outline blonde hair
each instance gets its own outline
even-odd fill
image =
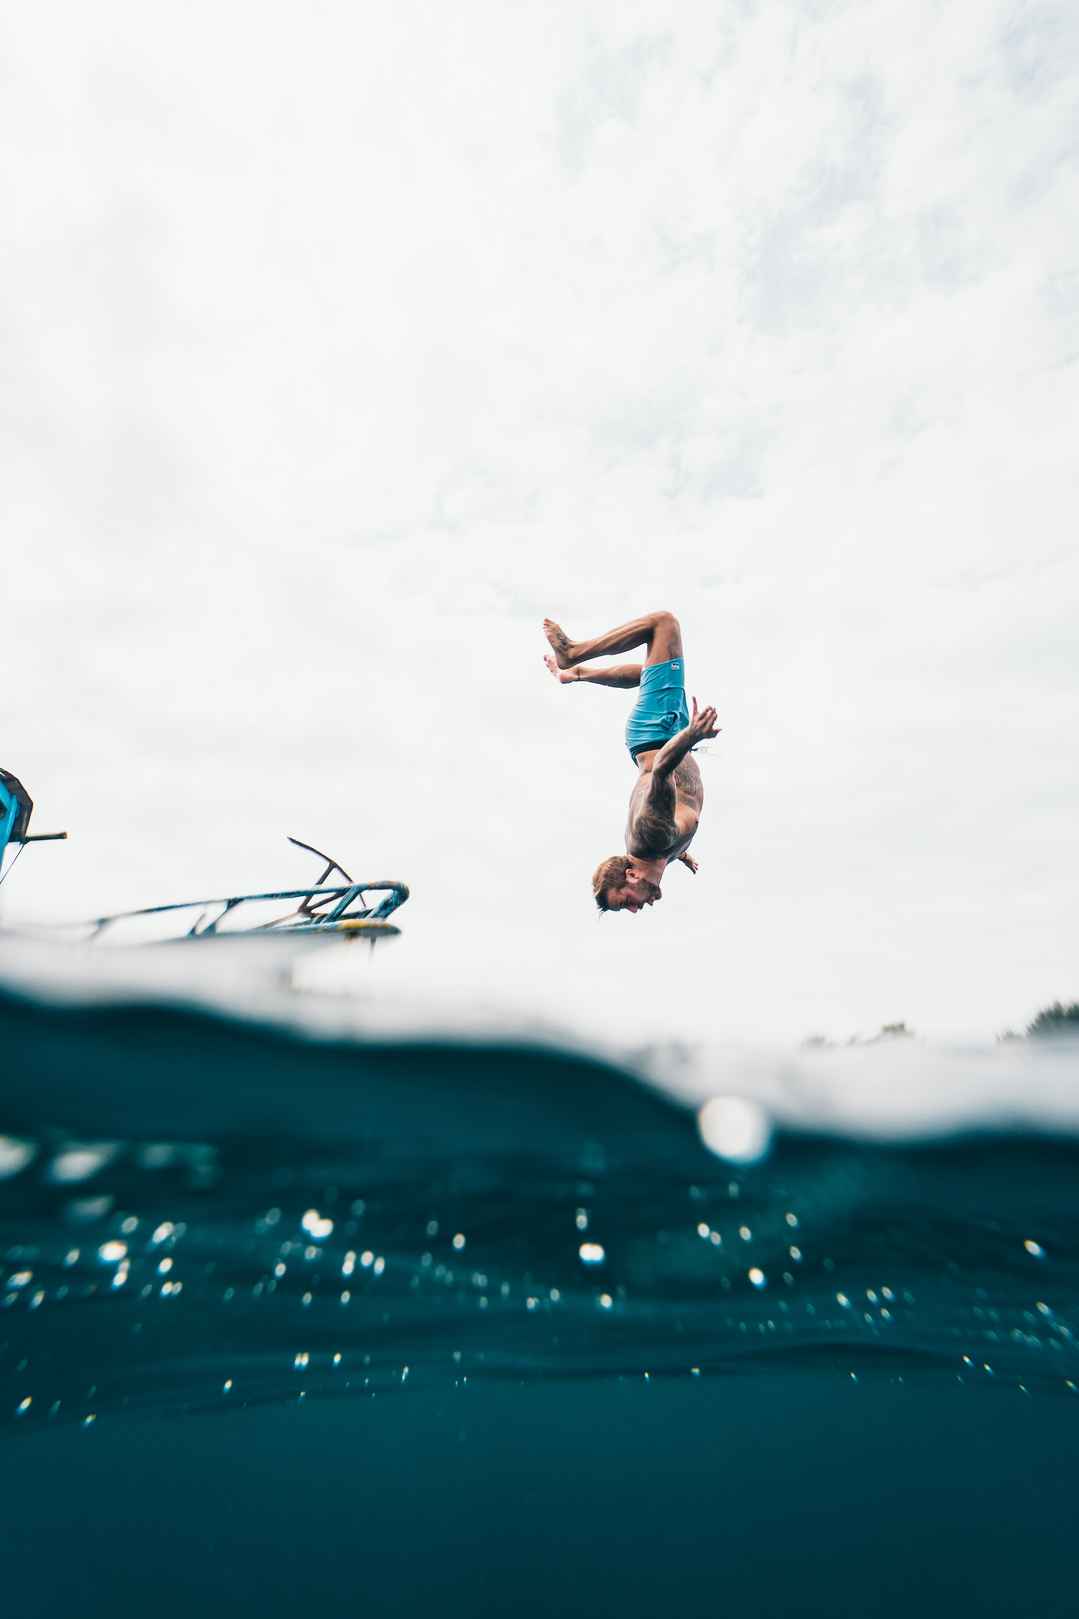
[[[607,911],[609,907],[608,898],[610,889],[624,885],[630,862],[629,858],[623,855],[610,857],[602,861],[593,874],[592,889],[599,911]]]

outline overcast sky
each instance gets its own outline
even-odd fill
[[[410,881],[403,939],[379,953],[364,983],[514,1000],[588,1027],[729,1035],[846,1034],[901,1017],[930,1033],[992,1032],[1079,988],[1076,424],[1079,411],[1079,11],[1070,0],[657,3],[126,5],[20,7],[4,23],[3,643],[6,672],[0,757],[37,799],[37,829],[70,828],[70,843],[28,851],[2,894],[7,917],[64,916],[306,878],[286,832],[331,849],[359,874]],[[718,706],[723,733],[707,755],[699,877],[674,869],[652,914],[596,918],[588,879],[599,858],[620,850],[632,770],[621,737],[632,693],[557,687],[542,668],[544,614],[585,636],[656,606],[681,615],[690,690]]]

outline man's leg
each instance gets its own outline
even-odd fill
[[[636,663],[594,668],[580,665],[567,669],[560,669],[554,656],[548,655],[543,659],[554,677],[564,684],[581,681],[619,688],[639,687],[643,665]]]
[[[682,656],[682,643],[679,621],[669,612],[661,611],[648,614],[596,638],[573,642],[558,624],[550,620],[544,620],[544,631],[551,645],[557,666],[562,669],[570,669],[590,658],[619,654],[643,644],[648,646],[646,666]]]

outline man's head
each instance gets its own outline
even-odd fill
[[[604,860],[597,868],[592,879],[593,892],[598,908],[602,911],[627,910],[634,914],[645,906],[649,906],[662,897],[661,888],[637,868],[632,857],[616,856]]]

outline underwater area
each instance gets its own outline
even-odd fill
[[[969,1129],[934,1139],[873,1139],[835,1128],[780,1126],[755,1161],[736,1164],[704,1146],[695,1107],[604,1057],[526,1037],[323,1036],[266,1019],[145,998],[60,1001],[18,988],[0,990],[0,1442],[4,1447],[3,1592],[12,1613],[287,1613],[712,1615],[731,1605],[751,1615],[1074,1614],[1074,1476],[1079,1447],[1079,1142],[1062,1128]]]

